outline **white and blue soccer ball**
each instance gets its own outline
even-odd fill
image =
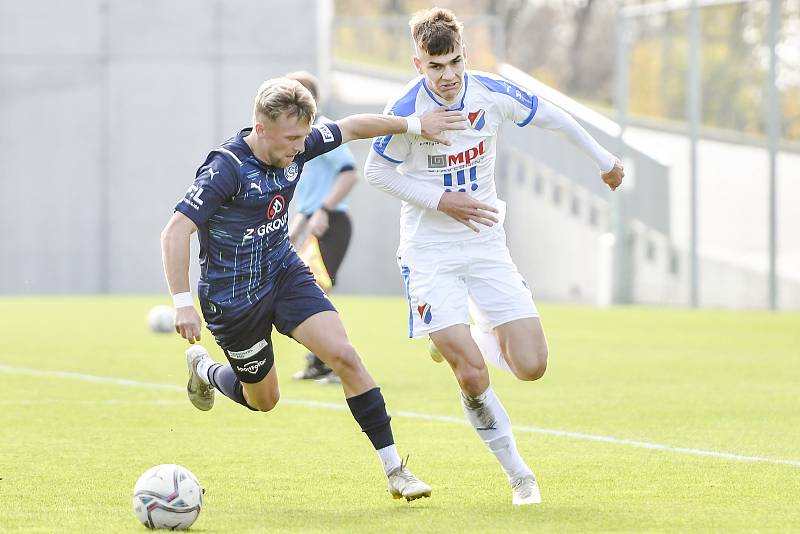
[[[175,326],[175,312],[172,307],[165,305],[157,305],[148,311],[147,321],[150,328],[153,332],[160,333],[167,333],[174,332]]]
[[[133,493],[133,511],[144,526],[150,529],[186,530],[196,521],[201,509],[203,498],[203,490],[198,480],[187,468],[174,464],[161,464],[153,467],[144,472],[136,482]]]

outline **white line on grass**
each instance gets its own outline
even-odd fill
[[[41,399],[23,400],[0,400],[0,406],[21,406],[44,405],[151,405],[149,406],[158,405],[164,406],[169,405],[185,405],[185,400],[166,400],[168,399],[154,400],[107,399],[99,400],[75,399]]]
[[[759,462],[800,467],[800,461],[770,458],[761,456],[748,456],[730,453],[682,447],[675,447],[668,445],[583,433],[516,425],[512,428],[517,432],[533,433],[643,448],[648,449],[726,459],[745,462]],[[11,366],[0,364],[0,373],[68,379],[101,384],[108,384],[139,388],[176,392],[183,392],[185,388],[177,385],[152,383],[120,378],[99,376],[80,373],[60,371],[49,371]],[[394,416],[417,419],[462,424],[469,424],[461,418],[405,411],[390,412]],[[333,410],[347,410],[347,405],[320,401],[285,399],[281,398],[281,403],[285,404]]]

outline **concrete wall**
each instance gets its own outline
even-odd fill
[[[0,265],[0,293],[165,292],[160,260],[159,233],[211,147],[249,123],[253,96],[261,80],[304,68],[317,72],[327,81],[328,55],[319,52],[330,48],[330,0],[297,0],[290,2],[254,2],[246,0],[141,0],[17,1],[1,0],[0,5],[0,127],[0,226],[5,260]]]
[[[608,202],[526,152],[507,147],[504,153],[505,168],[498,170],[498,189],[501,197],[509,199],[506,226],[509,247],[520,272],[526,277],[537,299],[591,303],[597,303],[610,292],[610,278],[605,261],[603,239],[607,232],[610,214]],[[689,254],[687,248],[678,245],[663,233],[634,218],[630,223],[627,235],[631,278],[631,301],[638,304],[684,306],[689,302]],[[760,263],[745,264],[740,256],[701,250],[699,256],[699,303],[704,307],[735,309],[764,309],[768,303],[767,269]],[[789,272],[779,271],[779,310],[800,310],[800,278]]]

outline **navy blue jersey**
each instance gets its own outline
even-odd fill
[[[285,168],[273,167],[257,159],[243,138],[252,130],[246,128],[211,152],[197,172],[195,180],[175,209],[191,219],[198,228],[201,273],[198,294],[226,315],[237,315],[272,291],[278,273],[288,256],[295,254],[288,238],[288,208],[304,163],[341,145],[341,132],[334,123],[315,125],[305,140],[305,149]]]

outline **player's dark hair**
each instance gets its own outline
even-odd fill
[[[413,38],[417,46],[429,54],[435,56],[449,54],[462,44],[462,35],[463,25],[451,10],[435,7],[415,13],[409,23]]]
[[[266,117],[273,121],[283,114],[313,123],[316,112],[316,104],[312,95],[299,81],[286,78],[274,78],[262,83],[257,93],[254,106],[254,119],[261,115]]]

